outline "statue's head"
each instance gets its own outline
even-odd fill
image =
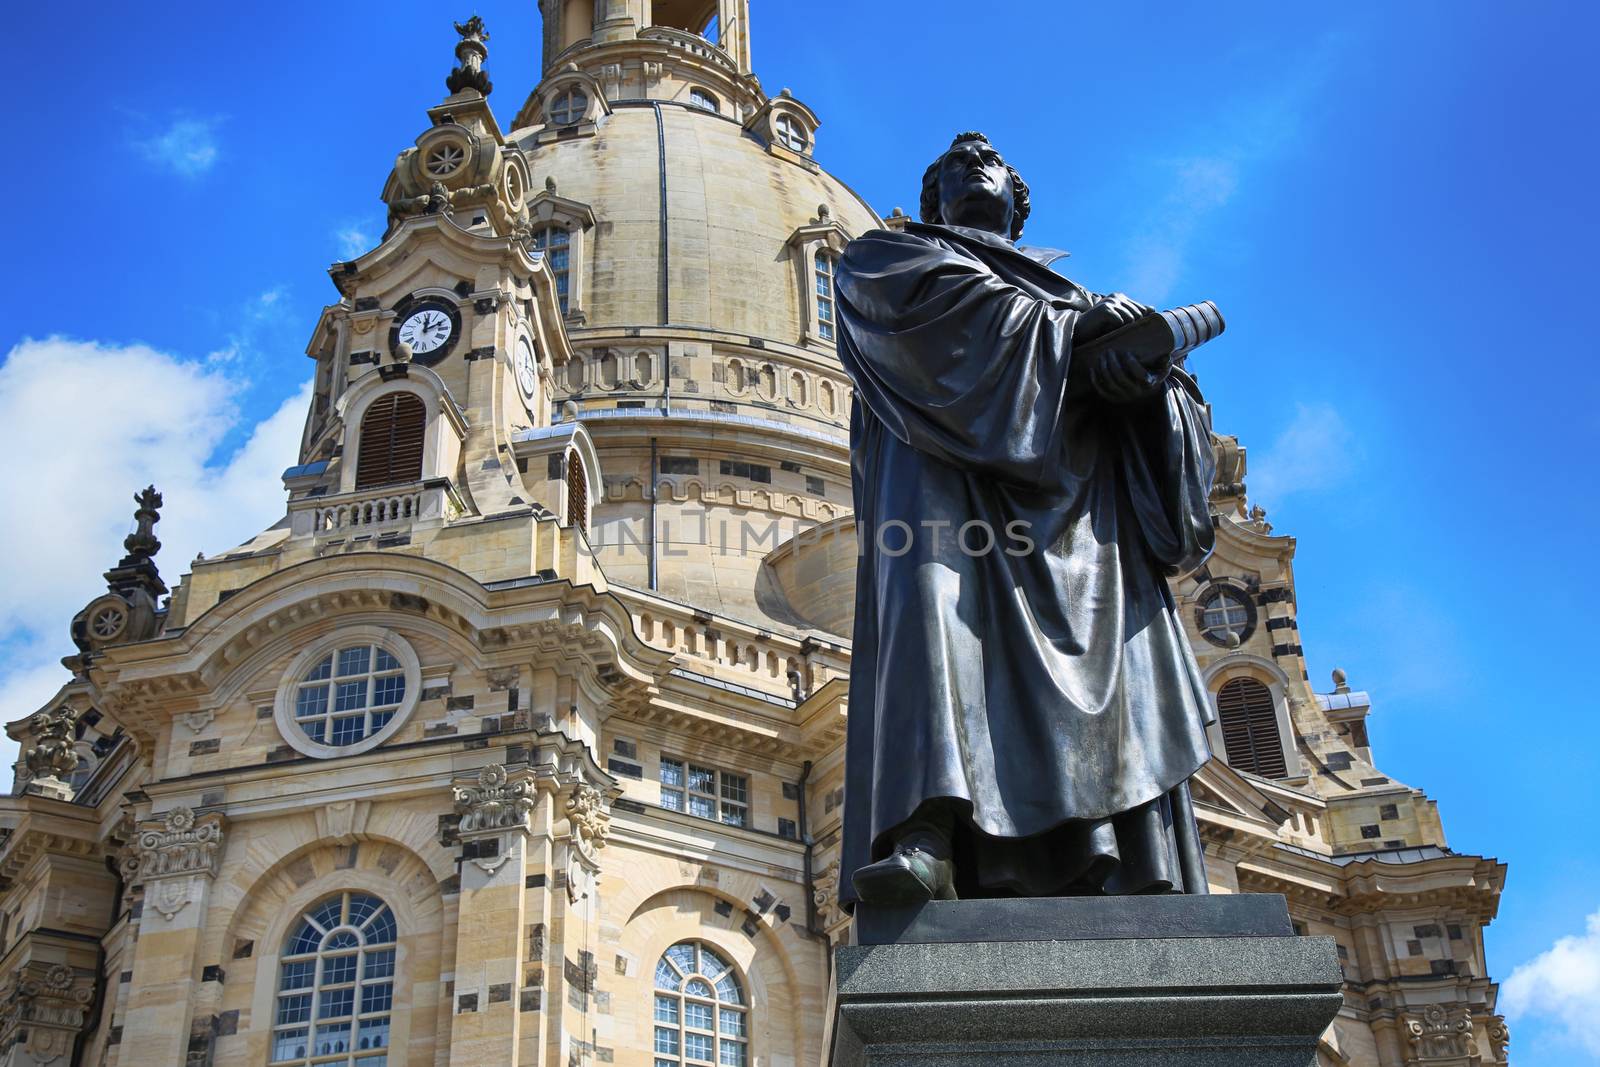
[[[956,136],[949,149],[929,166],[924,174],[919,214],[923,222],[985,229],[1013,239],[1020,236],[1031,207],[1028,187],[1016,170],[1008,165],[981,132],[965,132]]]

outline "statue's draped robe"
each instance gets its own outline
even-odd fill
[[[852,901],[852,872],[891,853],[897,829],[936,810],[954,815],[958,889],[964,895],[1160,891],[1180,885],[1167,795],[1208,760],[1209,703],[1165,578],[1197,566],[1213,545],[1208,500],[1213,464],[1207,413],[1191,379],[1174,369],[1155,398],[1123,407],[1104,401],[1073,366],[1071,332],[1094,298],[996,235],[964,228],[910,224],[904,232],[872,231],[849,245],[837,271],[839,355],[857,390],[851,428],[856,517],[861,541],[849,710],[842,899]]]

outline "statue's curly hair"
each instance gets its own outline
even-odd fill
[[[923,179],[920,204],[920,219],[925,223],[940,224],[944,222],[941,215],[937,179],[939,166],[944,157],[942,153],[926,170]],[[1018,172],[1008,163],[1006,167],[1011,180],[1014,210],[1010,235],[1013,240],[1019,238],[1031,209],[1029,188]],[[991,143],[985,135],[976,131],[958,133],[951,143],[950,149],[967,142]]]

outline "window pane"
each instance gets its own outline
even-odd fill
[[[692,974],[697,970],[694,945],[686,943],[679,943],[668,949],[665,955],[668,960],[677,967],[678,971],[685,974]]]
[[[655,983],[657,988],[675,992],[680,988],[681,978],[664,959],[657,962],[655,973]]]
[[[717,819],[717,806],[716,801],[710,798],[692,794],[689,798],[689,813],[698,817],[710,819]]]
[[[298,955],[317,951],[320,945],[321,935],[311,923],[303,921],[286,946],[285,955]]]
[[[366,673],[370,670],[371,650],[368,646],[340,650],[338,657],[338,676],[343,677]]]
[[[397,658],[382,648],[375,648],[375,670],[379,671],[396,670],[401,669],[401,665]]]
[[[726,825],[742,827],[747,826],[748,810],[742,806],[725,803],[722,806],[721,822]]]
[[[353,681],[342,681],[336,683],[335,711],[346,711],[362,709],[367,706],[368,681],[365,678]]]
[[[386,1048],[389,1043],[390,1022],[388,1017],[360,1021],[357,1037],[356,1049],[365,1050]],[[374,1062],[370,1060],[357,1061],[366,1064]]]
[[[354,988],[320,991],[317,1017],[321,1019],[338,1018],[351,1015],[354,1002]]]
[[[831,323],[823,322],[818,329],[821,339],[834,340],[834,328]]]
[[[284,991],[311,987],[314,983],[315,973],[315,960],[310,960],[284,963],[281,968],[281,977],[280,986]]]
[[[357,967],[357,957],[353,955],[329,958],[324,961],[323,984],[337,984],[355,982]]]
[[[728,774],[722,775],[721,790],[721,796],[725,800],[741,803],[748,803],[748,781],[744,776]]]
[[[349,745],[361,740],[365,735],[366,720],[364,716],[334,718],[331,738],[329,743],[334,746]]]
[[[700,973],[710,980],[714,982],[729,970],[729,964],[718,954],[709,948],[702,946],[700,952]]]
[[[691,765],[689,767],[689,788],[693,791],[714,794],[716,777],[715,771],[707,768]]]
[[[717,982],[717,992],[720,999],[726,1003],[743,1004],[742,994],[736,978],[730,973]]]
[[[720,1064],[724,1067],[746,1067],[746,1045],[737,1042],[723,1041],[720,1046]]]
[[[304,681],[325,680],[331,677],[333,656],[330,654],[312,668],[305,676]]]
[[[389,949],[366,953],[363,978],[368,980],[392,977],[395,972],[395,949]]]
[[[719,1014],[720,1031],[723,1035],[738,1038],[746,1037],[745,1018],[743,1013],[724,1010]]]
[[[683,1007],[684,1017],[683,1025],[687,1028],[709,1030],[713,1028],[713,1009],[711,1005],[686,1002]]]
[[[671,997],[658,996],[655,999],[654,1017],[656,1021],[675,1024],[678,1022],[678,1003],[676,999]]]
[[[378,984],[370,984],[362,986],[361,1013],[366,1014],[391,1011],[393,986],[391,982],[383,982]]]
[[[680,761],[663,759],[661,765],[660,780],[663,785],[680,786],[684,784],[684,772],[683,765]]]
[[[678,1034],[676,1030],[658,1026],[655,1030],[654,1051],[661,1054],[676,1055],[678,1050]]]
[[[709,998],[713,996],[712,989],[709,983],[700,978],[694,978],[689,980],[684,989],[685,995]]]
[[[380,909],[384,907],[382,901],[372,895],[361,893],[352,893],[349,898],[347,918],[349,925],[360,927]]]
[[[303,722],[301,728],[308,738],[319,743],[325,743],[327,722],[318,720]]]
[[[328,704],[328,687],[324,684],[299,688],[296,698],[296,718],[302,718],[318,716],[326,713]]]
[[[275,1022],[277,1025],[310,1021],[311,994],[307,993],[280,997]]]
[[[327,1055],[347,1052],[349,1048],[350,1034],[350,1023],[348,1021],[334,1024],[321,1024],[317,1026],[315,1043],[316,1055]]]
[[[661,807],[680,812],[684,810],[684,798],[682,793],[676,790],[662,789],[661,794]]]
[[[687,1033],[683,1034],[684,1054],[687,1059],[695,1061],[712,1062],[713,1038],[709,1035]]]
[[[403,700],[405,692],[405,680],[403,675],[394,675],[373,679],[372,704],[376,706],[384,706],[397,705]]]
[[[273,1062],[303,1059],[307,1053],[307,1043],[308,1031],[305,1026],[279,1032],[274,1035],[271,1055]]]
[[[369,945],[376,945],[387,944],[395,941],[397,934],[393,913],[385,906],[372,920],[363,931]],[[392,950],[389,954],[392,962],[393,955]]]

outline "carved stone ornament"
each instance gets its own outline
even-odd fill
[[[464,23],[454,23],[455,28],[461,39],[456,46],[455,52],[458,62],[447,78],[447,87],[452,94],[469,89],[475,90],[486,96],[492,91],[492,84],[482,65],[488,53],[485,43],[491,39],[481,18],[475,14]]]
[[[1500,1063],[1506,1062],[1510,1038],[1509,1030],[1503,1017],[1497,1015],[1490,1017],[1486,1027],[1488,1039],[1495,1062]]]
[[[215,877],[224,836],[221,815],[213,815],[200,822],[190,808],[179,806],[166,813],[161,827],[141,829],[133,849],[124,859],[124,875],[128,882],[144,884],[146,903],[170,920],[192,900],[192,876]]]
[[[1408,1062],[1423,1064],[1445,1061],[1460,1061],[1474,1053],[1472,1014],[1467,1007],[1432,1004],[1424,1006],[1420,1014],[1405,1015],[1405,1026],[1412,1048],[1412,1057]]]
[[[69,1057],[77,1036],[84,1026],[88,1008],[93,999],[94,978],[80,975],[74,968],[61,964],[49,965],[32,964],[0,980],[0,1046],[9,1047],[16,1041],[24,1041],[30,1064],[49,1064]]]
[[[73,789],[66,781],[77,768],[78,755],[74,746],[79,710],[64,705],[39,712],[28,721],[28,745],[23,758],[29,778],[25,793],[65,800],[73,799]]]
[[[535,788],[530,779],[511,780],[504,765],[490,764],[479,772],[476,786],[458,786],[453,789],[456,810],[460,816],[458,834],[526,828],[537,799]]]
[[[599,880],[599,850],[604,847],[609,831],[610,812],[603,791],[580,781],[568,796],[564,806],[569,824],[567,847],[567,888],[570,902],[576,903],[593,892]]]
[[[824,931],[828,930],[844,916],[838,906],[837,894],[839,867],[838,861],[832,861],[815,874],[813,881],[813,900],[818,928]]]

